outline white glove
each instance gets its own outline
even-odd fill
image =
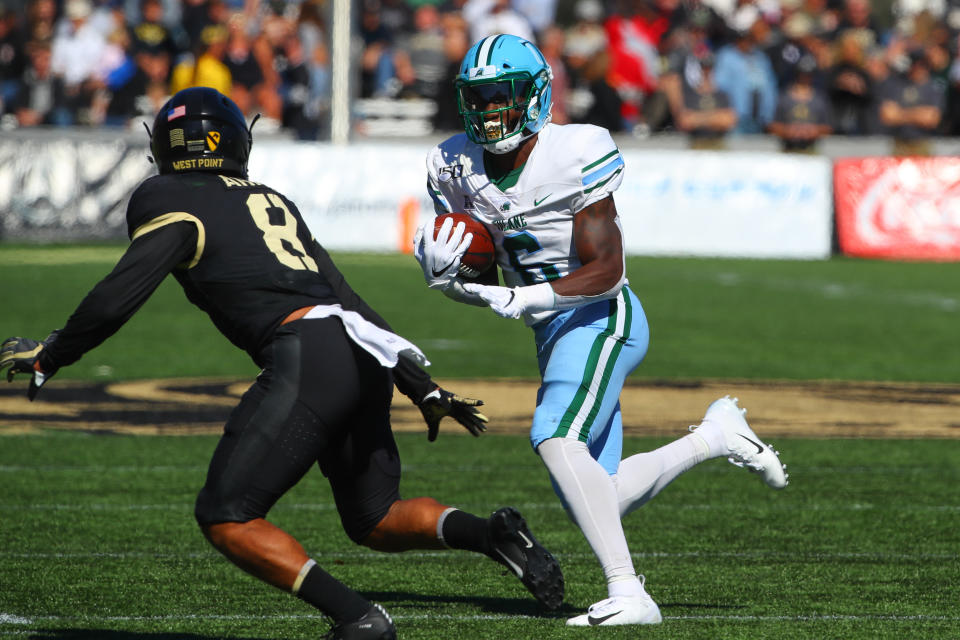
[[[463,288],[468,292],[478,296],[491,307],[494,312],[500,317],[515,319],[526,313],[531,313],[556,309],[556,296],[551,286],[547,281],[536,285],[512,288],[482,285],[474,283],[464,283]]]
[[[457,276],[462,257],[469,247],[473,237],[472,233],[465,233],[465,226],[461,221],[452,232],[453,220],[447,217],[443,222],[435,240],[433,232],[434,221],[426,222],[418,228],[414,237],[414,255],[423,270],[426,282],[430,288],[444,290],[450,286]]]

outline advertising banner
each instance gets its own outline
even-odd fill
[[[828,159],[769,153],[622,150],[627,172],[615,198],[623,226],[628,255],[736,256],[813,259],[829,257],[831,246],[830,166]],[[409,252],[415,226],[433,215],[433,205],[426,191],[425,158],[430,144],[366,142],[341,146],[267,139],[256,142],[249,164],[250,179],[269,185],[295,201],[316,238],[330,250]],[[55,139],[0,140],[0,237],[9,241],[60,241],[125,237],[125,206],[136,184],[156,171],[147,160],[146,142]]]
[[[820,259],[830,256],[832,231],[830,161],[826,158],[773,153],[747,153],[680,151],[671,152],[623,151],[627,172],[622,185],[615,195],[618,211],[623,219],[628,253],[639,255],[678,255],[777,258]]]
[[[873,157],[836,160],[834,172],[838,237],[841,251],[847,255],[872,258],[923,260],[960,260],[960,157],[905,158]]]

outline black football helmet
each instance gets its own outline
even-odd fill
[[[215,89],[206,87],[194,87],[179,91],[158,111],[151,134],[151,152],[161,174],[178,173],[188,171],[206,171],[242,177],[247,177],[247,165],[252,142],[251,128],[247,126],[243,113],[232,100]]]

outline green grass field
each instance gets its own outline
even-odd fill
[[[628,278],[644,305],[651,327],[651,345],[647,359],[634,375],[646,378],[726,378],[875,380],[960,382],[957,329],[960,312],[960,263],[928,264],[836,259],[822,262],[632,258],[628,260]],[[426,289],[417,263],[411,256],[344,254],[334,258],[351,283],[400,333],[422,347],[434,364],[431,370],[436,378],[537,376],[531,332],[522,323],[498,318],[488,310],[452,303],[439,293]],[[204,314],[189,305],[174,280],[168,279],[142,309],[115,337],[57,375],[82,379],[244,375],[255,372],[247,358],[218,334]],[[119,247],[40,248],[0,246],[0,278],[6,303],[0,318],[0,336],[25,335],[40,338],[63,324],[89,288],[108,272],[123,249]]]
[[[489,560],[457,552],[378,554],[353,545],[341,531],[324,478],[314,472],[278,504],[271,518],[295,534],[330,571],[387,607],[404,639],[703,638],[960,638],[960,440],[777,440],[791,474],[791,486],[779,493],[721,460],[699,465],[625,522],[636,563],[664,614],[665,624],[655,628],[567,629],[562,621],[605,595],[601,573],[577,529],[566,519],[525,436],[443,437],[430,445],[423,435],[400,434],[405,496],[429,494],[480,514],[510,503],[523,510],[537,535],[561,559],[568,585],[564,611],[544,616],[515,579]],[[192,519],[192,506],[216,437],[141,437],[49,432],[42,435],[0,435],[0,483],[4,517],[0,524],[0,637],[123,640],[317,638],[327,627],[313,609],[238,572],[206,544]],[[666,259],[630,259],[627,270],[653,325],[651,352],[636,375],[648,378],[765,378],[960,382],[957,359],[960,265],[835,260],[820,262]],[[535,377],[530,331],[480,310],[456,305],[424,287],[418,267],[410,256],[335,255],[350,282],[403,334],[425,348],[437,377]],[[57,378],[112,379],[185,376],[250,376],[256,371],[168,281],[124,329]],[[122,249],[115,247],[36,248],[1,246],[0,335],[42,336],[63,323],[87,289],[107,271]],[[664,441],[632,438],[625,450],[647,450]],[[0,414],[0,434],[13,425]]]

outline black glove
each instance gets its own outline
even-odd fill
[[[28,373],[32,375],[28,389],[28,397],[31,402],[35,398],[40,387],[56,373],[56,369],[52,371],[41,370],[37,364],[38,355],[44,348],[55,340],[60,331],[53,331],[44,341],[38,341],[27,338],[13,337],[6,339],[0,347],[0,373],[7,367],[11,367],[7,372],[7,382],[12,382],[16,374],[23,373]]]
[[[483,401],[462,397],[438,387],[427,395],[417,404],[428,426],[428,441],[432,442],[436,439],[441,419],[446,416],[452,417],[457,421],[474,436],[478,437],[486,430],[488,419],[485,415],[479,412],[475,407],[483,405]]]

